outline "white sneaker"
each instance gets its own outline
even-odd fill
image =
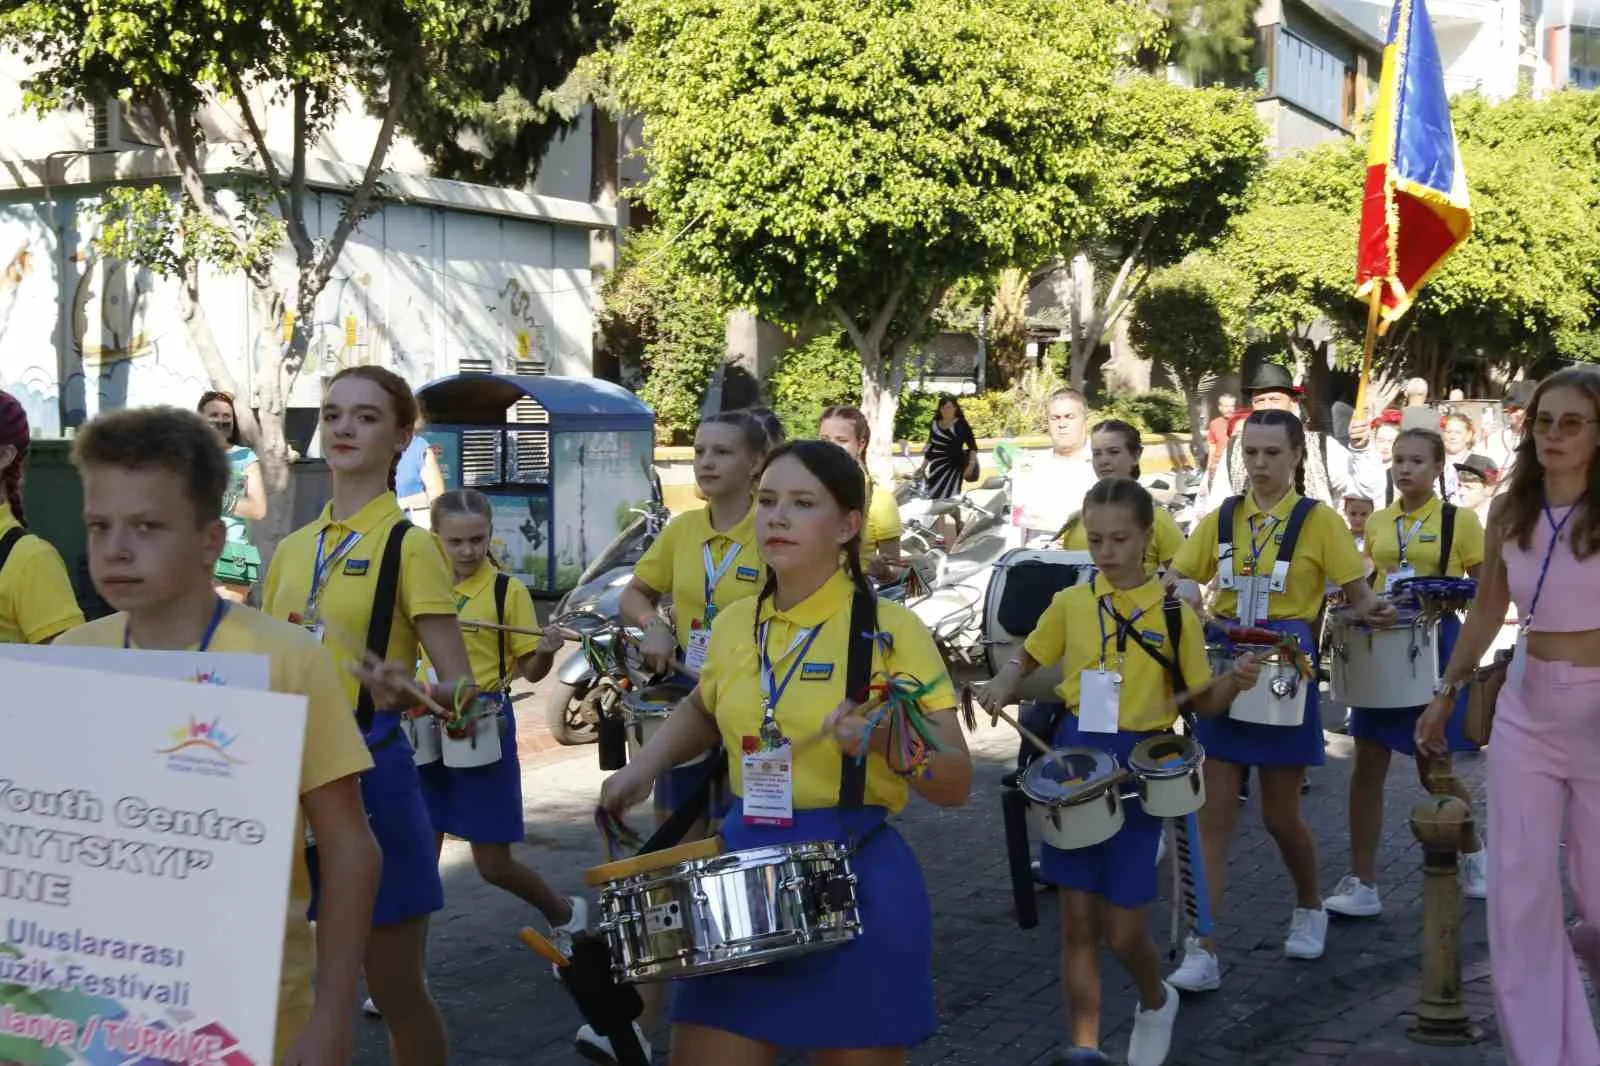
[[[1476,900],[1486,900],[1488,895],[1487,876],[1487,857],[1485,848],[1481,848],[1476,853],[1464,854],[1460,857],[1459,875],[1460,888],[1463,896]]]
[[[363,1014],[375,1018],[381,1018],[382,1014],[372,998],[368,997],[362,1002],[361,1007]]]
[[[586,899],[580,896],[570,896],[568,900],[571,910],[571,916],[567,922],[558,926],[552,926],[550,941],[564,956],[571,958],[574,936],[587,930],[588,918]],[[559,967],[552,963],[552,972],[559,978]]]
[[[1307,960],[1320,959],[1324,953],[1329,914],[1326,909],[1297,909],[1293,913],[1290,931],[1285,943],[1285,955],[1289,958]]]
[[[1179,1004],[1178,991],[1165,981],[1162,986],[1167,996],[1162,1006],[1152,1011],[1136,1006],[1133,1029],[1127,1054],[1127,1066],[1164,1066],[1170,1049],[1171,1039]]]
[[[1180,965],[1167,979],[1167,984],[1181,991],[1195,993],[1216,990],[1220,985],[1220,966],[1216,955],[1205,948],[1197,937],[1191,935],[1186,938],[1184,956]]]
[[[1325,899],[1324,906],[1327,911],[1347,917],[1357,918],[1376,917],[1382,913],[1381,899],[1375,886],[1362,882],[1354,875],[1346,875],[1336,886],[1335,893]]]
[[[584,1024],[578,1031],[575,1038],[575,1047],[578,1053],[588,1061],[613,1066],[619,1062],[611,1040],[598,1034],[590,1025]],[[633,1026],[633,1032],[646,1061],[651,1061],[651,1048],[639,1023],[635,1022]]]

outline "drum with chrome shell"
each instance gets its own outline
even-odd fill
[[[1129,756],[1128,767],[1135,781],[1143,809],[1149,815],[1160,818],[1181,818],[1198,811],[1204,804],[1206,795],[1203,774],[1204,750],[1192,736],[1164,734],[1147,738],[1135,746]]]
[[[1039,756],[1022,775],[1020,787],[1029,804],[1029,834],[1056,848],[1066,850],[1095,846],[1111,838],[1124,826],[1124,815],[1119,786],[1127,775],[1109,753],[1095,748],[1072,746],[1055,749],[1050,756]]]

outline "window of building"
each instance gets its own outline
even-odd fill
[[[1571,30],[1570,49],[1569,83],[1576,88],[1592,90],[1600,88],[1600,27],[1573,26]]]
[[[1275,95],[1337,126],[1348,128],[1352,125],[1355,105],[1354,75],[1349,66],[1339,57],[1280,27],[1277,33]]]

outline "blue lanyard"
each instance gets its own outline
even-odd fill
[[[361,534],[354,531],[347,534],[334,549],[331,554],[325,554],[327,526],[318,535],[311,586],[307,599],[307,610],[308,620],[315,620],[321,592],[334,566],[352,551],[361,538]]]
[[[1547,498],[1543,504],[1543,514],[1552,529],[1552,534],[1543,559],[1532,602],[1526,616],[1521,621],[1519,628],[1525,633],[1530,626],[1539,603],[1555,549],[1564,528],[1577,509],[1575,503],[1558,524],[1555,520]]]
[[[1111,595],[1101,596],[1097,603],[1097,622],[1100,634],[1100,669],[1104,672],[1106,665],[1106,645],[1110,638],[1107,633],[1104,622],[1106,614],[1110,614],[1115,624],[1114,634],[1117,640],[1118,668],[1120,673],[1125,653],[1127,639],[1138,620],[1146,612],[1146,608],[1140,608],[1129,618],[1125,619],[1116,611]]]
[[[229,608],[229,602],[217,596],[213,613],[203,634],[198,648],[198,652],[207,652]],[[123,648],[131,651],[131,636],[125,621]]]
[[[1251,560],[1251,574],[1256,575],[1259,570],[1259,560],[1266,547],[1271,541],[1271,534],[1278,524],[1278,519],[1274,514],[1264,516],[1251,516],[1247,521],[1250,537],[1252,555]],[[1266,520],[1258,531],[1256,523],[1256,517],[1265,517]],[[1268,535],[1258,544],[1257,537],[1262,530]]]
[[[760,662],[765,703],[764,727],[775,722],[776,712],[782,697],[823,626],[818,625],[802,631],[779,658],[778,662],[795,655],[781,683],[777,681],[774,665],[768,654],[767,645],[771,622],[762,624],[760,635]]]
[[[741,545],[734,540],[728,547],[720,563],[714,563],[710,542],[703,544],[705,621],[709,624],[715,617],[717,610],[714,600],[715,589],[740,554]]]

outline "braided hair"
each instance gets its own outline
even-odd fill
[[[415,432],[423,416],[417,399],[406,380],[392,371],[373,365],[358,365],[341,370],[329,381],[328,390],[344,378],[357,378],[367,381],[381,389],[389,398],[394,409],[396,427],[409,435]],[[397,487],[396,474],[402,455],[398,452],[391,458],[388,482],[389,491],[395,491]]]
[[[1305,496],[1305,475],[1306,439],[1304,424],[1298,415],[1292,412],[1275,409],[1252,410],[1245,422],[1247,428],[1252,425],[1281,428],[1287,437],[1290,448],[1298,451],[1299,457],[1294,474],[1294,490],[1301,496]]]
[[[842,511],[859,513],[864,519],[867,505],[867,492],[865,475],[855,458],[843,448],[830,442],[811,440],[790,440],[780,445],[769,454],[762,469],[763,475],[777,460],[787,457],[795,458],[820,482]],[[870,596],[874,594],[860,562],[862,535],[859,531],[842,546],[845,565],[855,587]],[[756,602],[753,640],[760,648],[760,604],[776,592],[776,574],[769,566]]]
[[[18,523],[26,525],[26,520],[22,490],[23,468],[30,446],[30,433],[28,417],[20,402],[8,392],[0,390],[0,449],[10,444],[16,451],[15,457],[0,473],[0,498],[7,502]]]

